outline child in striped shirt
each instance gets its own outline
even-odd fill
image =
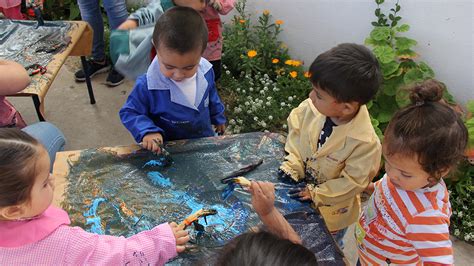
[[[449,107],[441,102],[443,86],[435,80],[429,80],[412,87],[410,94],[412,104],[398,111],[391,120],[385,132],[383,147],[386,175],[375,184],[375,190],[355,227],[355,233],[358,243],[359,263],[363,265],[407,264],[412,265],[442,264],[449,265],[453,264],[453,255],[452,244],[449,238],[449,224],[451,212],[448,192],[443,179],[462,157],[467,141],[467,130],[458,114]]]

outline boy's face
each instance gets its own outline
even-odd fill
[[[156,49],[158,60],[159,60],[160,70],[164,76],[178,82],[191,77],[196,73],[200,62],[202,53],[201,48],[195,49],[184,54],[181,54],[174,50],[169,49],[162,44]]]
[[[310,92],[309,97],[317,110],[322,114],[328,117],[340,117],[343,113],[344,104],[339,102],[333,97],[325,91],[321,89],[318,85],[312,84],[313,90]]]

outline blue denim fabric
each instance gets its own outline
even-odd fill
[[[30,135],[36,139],[44,146],[48,153],[50,157],[51,163],[51,171],[52,169],[56,154],[56,152],[63,151],[66,142],[65,138],[63,134],[57,127],[50,123],[46,122],[40,122],[28,126],[22,129],[22,130]]]
[[[100,9],[99,0],[78,0],[78,4],[80,9],[82,19],[90,24],[94,32],[92,54],[93,58],[98,61],[102,61],[105,57],[104,25]],[[128,18],[128,13],[125,0],[103,0],[103,4],[108,17],[109,23],[111,30],[115,29]]]

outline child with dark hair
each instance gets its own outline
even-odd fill
[[[283,239],[264,231],[255,233],[251,232],[238,236],[225,245],[218,257],[215,266],[264,266],[268,265],[277,266],[308,265],[318,265],[315,255],[302,245],[294,243],[286,239]]]
[[[156,23],[153,35],[153,42],[157,55],[149,67],[146,74],[138,78],[134,88],[120,112],[121,121],[131,133],[137,142],[142,142],[142,147],[158,153],[163,140],[171,140],[195,138],[214,136],[215,132],[223,133],[225,129],[224,107],[220,100],[215,86],[212,65],[201,56],[207,45],[207,29],[203,19],[195,9],[184,7],[174,7],[165,12]],[[216,127],[214,131],[212,125]]]
[[[185,243],[190,240],[187,232],[178,227],[176,223],[164,223],[150,230],[144,231],[128,238],[89,233],[78,227],[69,227],[70,221],[67,213],[63,210],[52,206],[54,187],[54,180],[50,172],[50,161],[47,150],[36,140],[21,130],[11,128],[0,128],[0,265],[137,265],[143,263],[154,265],[162,265],[185,249]]]
[[[380,169],[381,147],[380,142],[372,126],[371,121],[366,105],[377,93],[381,80],[381,71],[377,60],[370,50],[362,45],[343,43],[319,55],[310,67],[311,81],[313,88],[308,98],[290,113],[288,120],[289,132],[285,148],[287,155],[279,171],[280,176],[298,181],[304,181],[308,184],[304,189],[295,191],[293,196],[303,201],[313,201],[313,207],[318,208],[338,244],[343,248],[343,238],[348,226],[357,221],[360,210],[360,194]]]
[[[443,179],[456,165],[462,157],[467,144],[468,133],[466,128],[458,114],[448,106],[442,103],[443,86],[435,80],[428,80],[411,87],[410,97],[412,104],[396,112],[385,131],[383,145],[386,175],[374,184],[375,190],[355,229],[355,233],[358,243],[359,258],[362,265],[399,264],[419,265],[424,264],[453,265],[452,244],[449,237],[449,227],[451,211],[448,192]]]

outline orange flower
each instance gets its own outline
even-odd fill
[[[276,19],[275,24],[280,25],[284,23],[284,21],[282,20],[277,20]]]
[[[264,10],[263,13],[265,15],[269,15],[270,13],[270,11],[268,10]]]
[[[291,60],[286,60],[285,63],[287,65],[292,65],[293,64],[293,60],[289,59]]]
[[[290,75],[292,78],[296,78],[298,74],[297,73],[296,71],[292,71],[291,70]]]
[[[304,72],[304,77],[309,78],[311,77],[311,73],[309,71],[305,71],[307,72]]]
[[[242,24],[245,24],[246,22],[246,20],[242,19],[241,19],[238,21]]]
[[[274,64],[277,64],[279,61],[280,60],[276,58],[272,60],[273,65]]]
[[[249,58],[252,58],[256,56],[257,55],[257,51],[253,50],[249,50],[247,54]]]
[[[301,65],[302,63],[302,62],[297,60],[293,60],[289,59],[291,60],[287,60],[286,59],[285,64],[292,66],[295,66],[296,67]]]

